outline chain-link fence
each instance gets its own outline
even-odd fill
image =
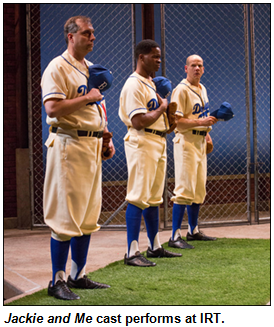
[[[247,221],[247,181],[246,170],[247,143],[246,128],[245,79],[245,45],[243,11],[243,6],[235,4],[177,4],[171,5],[164,5],[165,15],[165,38],[166,76],[175,83],[174,87],[186,76],[184,69],[186,58],[192,54],[199,54],[204,59],[205,72],[201,81],[207,88],[210,107],[210,111],[217,109],[223,101],[229,102],[232,106],[235,116],[230,122],[218,122],[213,128],[210,134],[213,140],[214,150],[208,157],[208,176],[206,200],[202,206],[199,219],[200,223],[218,223],[232,221]],[[173,178],[174,174],[174,168],[172,148],[172,136],[169,137],[168,192],[171,196],[174,186]],[[171,224],[171,216],[172,206],[170,204],[167,224]],[[187,213],[184,221],[187,222]]]
[[[257,201],[256,207],[258,217],[261,221],[270,217],[270,8],[271,4],[261,4],[259,5],[253,5],[254,17],[255,54],[256,98],[256,123],[255,121],[257,132],[256,134],[257,138],[257,156],[256,160],[258,175],[258,180],[257,195],[255,198]]]
[[[236,117],[227,123],[221,122],[215,125],[211,134],[214,144],[214,152],[208,156],[208,177],[206,202],[201,207],[200,221],[205,224],[237,222],[248,222],[247,209],[248,196],[247,187],[247,150],[250,140],[246,127],[245,46],[243,4],[169,4],[161,6],[163,10],[162,35],[164,35],[163,62],[162,66],[166,68],[165,74],[172,82],[174,87],[185,77],[184,68],[186,57],[194,53],[200,54],[204,59],[205,71],[202,82],[207,88],[211,110],[217,109],[223,101],[231,102]],[[41,100],[40,82],[42,74],[48,63],[66,49],[63,33],[63,25],[70,16],[85,15],[91,17],[96,37],[94,50],[86,58],[92,62],[102,64],[113,72],[114,80],[112,87],[105,93],[109,124],[109,130],[113,132],[116,151],[115,157],[103,163],[103,193],[102,212],[98,223],[104,226],[125,227],[125,222],[127,171],[123,139],[127,129],[118,117],[119,95],[125,81],[132,72],[134,66],[133,51],[135,39],[135,29],[140,27],[135,25],[134,4],[29,4],[28,9],[29,80],[29,93],[31,154],[33,226],[44,226],[42,204],[43,184],[45,167],[46,149],[44,143],[48,134],[48,127],[45,122],[45,112]],[[166,227],[170,227],[172,206],[170,199],[174,186],[174,171],[172,135],[167,138],[168,146],[168,159],[166,201],[161,207],[161,217]],[[264,21],[263,31],[268,28],[267,24],[270,14],[265,13],[266,9],[262,7],[256,13],[259,26]],[[266,92],[269,99],[269,88],[258,89],[266,114],[269,114],[269,105],[262,92]],[[269,129],[269,121],[263,121],[259,125],[262,135]],[[269,140],[264,138],[262,151],[269,151]],[[269,47],[260,54],[269,63]],[[269,170],[264,168],[262,175],[265,182],[269,176]],[[262,159],[268,168],[269,153]],[[269,198],[266,194],[266,200],[262,198],[265,205],[269,205]],[[266,76],[261,69],[261,77]]]

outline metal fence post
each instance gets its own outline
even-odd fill
[[[160,7],[161,13],[161,55],[162,75],[166,77],[166,71],[165,44],[165,26],[164,13],[165,5],[161,3]],[[163,212],[164,228],[167,228],[168,212],[168,179],[167,172],[166,170],[165,184],[163,196],[163,203],[164,205]],[[167,159],[168,161],[168,157],[167,155]]]
[[[34,224],[34,190],[33,167],[33,138],[32,127],[33,123],[32,106],[32,81],[31,58],[31,19],[30,4],[26,4],[26,31],[27,53],[27,85],[28,93],[27,97],[28,105],[28,122],[29,144],[29,152],[30,174],[30,186],[31,208],[31,221],[32,227]]]
[[[252,89],[252,104],[253,126],[253,136],[254,158],[254,206],[255,222],[259,223],[258,201],[258,168],[257,141],[257,130],[256,107],[256,88],[255,65],[255,52],[254,29],[254,15],[253,4],[250,4],[250,9],[249,13],[250,17],[250,41],[251,63],[251,67]]]
[[[247,4],[244,4],[244,19],[245,41],[245,66],[246,78],[245,82],[246,96],[246,129],[247,151],[247,210],[248,220],[251,224],[251,161],[250,138],[250,95],[249,88],[250,90],[249,65],[249,57],[248,34],[248,9]]]

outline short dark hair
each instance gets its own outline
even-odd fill
[[[135,49],[135,58],[138,60],[140,54],[147,54],[151,52],[152,48],[161,47],[158,44],[158,43],[153,40],[149,39],[145,39],[138,43]]]
[[[83,21],[84,22],[91,23],[91,19],[89,17],[78,15],[79,16],[74,16],[68,19],[65,24],[64,27],[64,35],[67,45],[68,43],[68,36],[67,38],[68,33],[75,33],[79,30],[79,26],[76,24],[76,20],[78,19]]]

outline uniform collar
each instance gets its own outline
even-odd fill
[[[194,85],[193,85],[190,83],[189,82],[187,79],[183,79],[182,83],[186,84],[188,86],[192,89],[197,92],[199,89],[201,92],[202,88],[202,84],[199,83],[198,87]]]
[[[142,76],[136,72],[135,71],[132,75],[136,77],[142,81],[147,84],[149,84],[155,87],[155,85],[153,81],[146,78]]]
[[[86,73],[87,70],[89,65],[88,61],[84,58],[84,59],[86,66],[85,68],[78,60],[77,60],[71,55],[69,54],[68,50],[65,50],[62,55],[68,62],[74,66],[79,70],[84,73]]]

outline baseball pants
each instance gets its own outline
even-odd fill
[[[130,203],[142,209],[144,209],[150,206],[159,206],[163,201],[162,197],[163,193],[166,169],[166,139],[159,136],[132,129],[131,128],[124,138],[125,149],[128,171],[128,180],[126,200]]]
[[[206,145],[205,137],[200,135],[193,135],[191,130],[183,134],[178,132],[173,139],[174,149],[175,179],[174,195],[171,199],[174,203],[179,204],[190,205],[193,203],[199,204],[203,203],[206,195],[207,164]]]
[[[100,214],[102,193],[101,188],[102,181],[101,172],[101,165],[102,161],[101,156],[102,140],[95,137],[78,137],[75,131],[61,131],[58,130],[57,134],[51,132],[45,146],[48,146],[46,172],[44,186],[44,215],[45,223],[53,230],[53,237],[59,240],[66,240],[76,236],[80,236],[94,232],[101,228],[97,223]]]

